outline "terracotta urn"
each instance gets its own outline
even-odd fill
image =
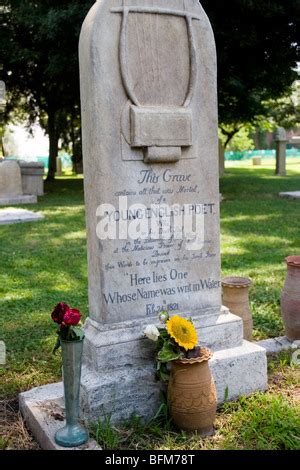
[[[287,266],[287,272],[284,286],[281,298],[281,308],[283,321],[285,326],[286,336],[291,340],[300,340],[300,256],[290,256],[285,259]]]
[[[171,374],[168,389],[168,404],[172,418],[178,428],[187,431],[197,431],[202,437],[214,435],[214,424],[216,413],[217,402],[215,384],[209,368],[208,362],[212,355],[210,351],[205,348],[201,348],[201,356],[197,358],[177,360],[171,363]]]
[[[249,302],[249,289],[252,285],[252,281],[248,278],[240,277],[227,277],[222,280],[222,299],[223,305],[229,308],[230,312],[242,318],[243,322],[244,338],[245,340],[252,341],[253,322],[252,315]]]

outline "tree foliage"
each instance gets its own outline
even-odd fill
[[[297,78],[295,69],[300,58],[300,46],[299,42],[300,32],[299,24],[300,6],[299,0],[200,0],[211,21],[215,34],[218,56],[218,74],[219,108],[220,122],[226,124],[250,122],[256,116],[265,113],[264,102],[290,93],[290,87]]]
[[[59,137],[63,139],[64,147],[68,146],[68,140],[72,141],[73,152],[79,159],[80,149],[80,113],[78,55],[78,42],[81,25],[87,12],[94,2],[93,0],[2,0],[1,19],[0,53],[3,60],[3,79],[6,83],[8,91],[7,115],[19,105],[28,113],[30,123],[38,117],[49,135],[50,141],[50,155],[49,176],[53,178]],[[299,0],[200,0],[210,19],[215,33],[218,55],[219,116],[222,129],[227,141],[247,122],[253,123],[258,116],[267,115],[270,109],[267,103],[289,94],[291,86],[297,75],[293,69],[299,59]]]
[[[8,97],[7,114],[16,107],[21,106],[26,110],[30,122],[34,122],[37,117],[49,135],[50,149],[49,176],[54,178],[56,158],[58,147],[58,140],[68,127],[72,127],[74,121],[78,122],[80,111],[79,88],[78,42],[81,25],[86,14],[93,2],[85,0],[3,0],[0,51],[4,61],[3,78],[7,85]],[[76,127],[77,139],[80,128]]]

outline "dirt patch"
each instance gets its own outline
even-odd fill
[[[40,448],[32,436],[27,429],[20,413],[17,398],[14,398],[6,400],[0,400],[0,449],[5,450],[39,450]]]

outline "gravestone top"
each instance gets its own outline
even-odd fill
[[[102,0],[94,5],[83,25],[80,42],[81,94],[82,105],[84,178],[87,219],[90,318],[100,323],[115,323],[155,316],[162,309],[194,316],[219,313],[221,304],[219,229],[218,147],[216,73],[216,56],[214,38],[208,19],[199,3],[192,0]]]
[[[19,164],[15,161],[5,160],[0,160],[0,198],[18,197],[23,195],[22,186],[21,176],[21,172]]]

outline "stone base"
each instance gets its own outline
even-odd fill
[[[8,208],[6,209],[1,209],[0,212],[0,225],[5,224],[22,223],[42,220],[44,219],[44,215],[23,209],[12,208]]]
[[[82,394],[82,411],[85,421],[94,422],[111,414],[113,423],[134,415],[142,416],[147,419],[153,417],[161,402],[159,394],[160,384],[154,381],[153,365],[152,367],[129,369],[123,368],[107,374],[96,374],[84,366],[81,396]],[[242,395],[247,395],[258,390],[263,391],[267,389],[267,363],[265,350],[254,343],[244,341],[241,346],[215,352],[213,357],[210,361],[210,367],[216,383],[218,403],[234,399]],[[27,424],[43,449],[63,449],[55,444],[53,437],[57,429],[63,426],[63,387],[61,382],[36,388],[20,394],[20,409]],[[76,449],[95,449],[99,448],[93,440],[87,444]]]
[[[17,196],[4,198],[0,198],[0,206],[12,205],[27,204],[36,204],[37,202],[37,196],[33,195],[20,195],[22,196]]]
[[[143,330],[146,325],[145,320],[139,320],[117,324],[100,324],[88,318],[85,325],[85,334],[84,361],[81,386],[82,408],[84,417],[92,421],[105,414],[110,414],[113,422],[130,417],[133,413],[148,418],[153,416],[159,407],[160,401],[159,393],[160,385],[155,382],[153,365],[155,353],[155,344],[143,336]],[[267,386],[267,361],[265,349],[243,340],[243,323],[241,318],[230,313],[227,307],[223,307],[217,311],[211,311],[192,319],[197,331],[199,345],[208,347],[215,353],[210,364],[216,383],[219,404],[226,399],[232,400],[242,394],[249,394],[257,390],[265,390]],[[148,318],[147,323],[157,323],[157,318]]]
[[[299,199],[300,201],[300,191],[295,191],[293,192],[283,192],[279,193],[279,197],[283,198],[292,199]]]
[[[112,423],[137,415],[148,419],[154,416],[161,403],[160,392],[164,386],[155,380],[154,361],[155,343],[143,337],[143,329],[146,325],[145,321],[141,320],[110,325],[108,324],[101,325],[89,318],[85,325],[85,340],[81,386],[81,406],[82,418],[89,423],[110,415]],[[218,404],[228,400],[233,400],[242,395],[247,395],[259,390],[263,391],[267,389],[267,361],[266,350],[256,344],[243,340],[243,326],[241,318],[230,313],[228,309],[223,307],[219,312],[212,312],[193,318],[198,334],[199,344],[209,347],[215,353],[209,363],[216,384]],[[34,422],[45,418],[40,410],[34,414],[31,410],[41,394],[46,399],[48,389],[52,394],[49,403],[63,398],[62,386],[52,385],[21,394],[20,399],[21,409],[25,417],[35,415]],[[146,323],[152,323],[157,319],[149,318]],[[38,438],[39,442],[44,438],[45,430],[43,436]]]
[[[161,402],[159,394],[161,385],[155,382],[153,364],[147,367],[131,368],[125,367],[104,373],[95,374],[95,372],[85,366],[83,369],[81,394],[82,398],[82,409],[84,417],[90,421],[94,421],[106,415],[111,415],[112,423],[128,418],[133,414],[149,418],[153,417]],[[216,351],[210,361],[210,367],[216,384],[218,404],[228,400],[233,400],[242,395],[248,395],[259,390],[263,391],[267,389],[267,360],[265,350],[254,343],[243,341],[242,345],[232,348]]]
[[[62,383],[56,383],[36,388],[20,394],[20,409],[26,423],[29,428],[43,450],[102,450],[95,441],[91,439],[84,445],[74,448],[65,448],[57,445],[54,440],[55,432],[65,425],[64,416],[63,391],[63,387]]]
[[[156,317],[113,324],[100,324],[88,318],[84,326],[85,331],[84,360],[85,364],[91,369],[99,372],[111,370],[123,367],[142,367],[151,366],[153,363],[155,344],[143,336],[143,330],[147,324],[156,324],[157,327],[161,327]],[[193,322],[196,328],[198,336],[198,344],[203,347],[208,347],[214,351],[222,349],[231,348],[241,345],[243,340],[243,323],[240,317],[230,313],[228,308],[222,306],[221,310],[204,314],[193,318]]]
[[[266,350],[267,354],[278,353],[282,351],[286,351],[292,349],[296,349],[300,348],[300,341],[293,341],[289,340],[286,336],[282,336],[280,337],[272,338],[264,340],[258,341],[256,344],[262,347]]]

